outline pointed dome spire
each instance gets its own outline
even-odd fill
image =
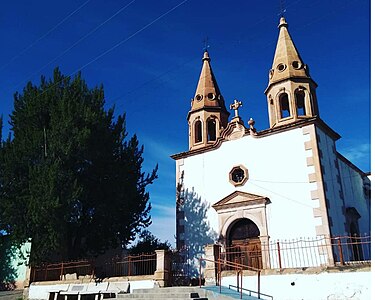
[[[278,39],[272,67],[270,71],[269,78],[269,85],[276,82],[293,77],[297,77],[310,78],[307,67],[303,62],[301,57],[298,52],[288,31],[288,24],[283,16],[281,17],[280,22],[278,26],[279,30],[279,35]]]
[[[199,109],[205,107],[221,107],[226,110],[223,99],[211,67],[210,63],[210,59],[208,51],[206,50],[202,58],[203,64],[200,76],[194,98],[192,102],[192,106],[191,111]]]
[[[316,94],[317,85],[309,74],[307,66],[302,60],[288,32],[288,25],[284,17],[281,17],[279,25],[279,35],[275,52],[272,68],[269,75],[269,81],[268,86],[265,91],[267,97],[270,128],[294,123],[314,117],[319,116]]]

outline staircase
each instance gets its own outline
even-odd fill
[[[13,291],[0,291],[0,300],[12,300],[21,299],[23,296],[23,290],[15,290]]]
[[[198,287],[170,287],[164,288],[142,289],[134,289],[132,294],[117,294],[117,299],[106,299],[109,300],[115,300],[136,299],[141,300],[150,299],[155,300],[164,299],[207,300],[213,299],[218,300],[231,300],[235,299],[252,300],[259,300],[258,297],[251,296],[243,294],[241,298],[239,293],[226,287],[222,287],[221,294],[218,286],[209,286],[200,288]],[[274,298],[271,296],[263,295],[260,299],[264,299],[270,300]],[[268,296],[265,298],[263,296]]]
[[[188,300],[186,299],[193,300],[208,300],[208,298],[201,298],[200,295],[204,295],[205,291],[196,287],[170,287],[166,288],[141,289],[136,289],[130,294],[117,294],[117,298],[120,300],[125,299],[155,299],[183,299]]]

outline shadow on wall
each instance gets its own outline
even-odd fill
[[[17,255],[16,247],[12,246],[8,237],[9,236],[0,235],[0,291],[9,290],[13,290],[15,287],[15,280],[17,277],[17,269],[13,266],[13,262]]]
[[[200,196],[192,189],[190,192],[187,188],[184,193],[184,201],[181,208],[184,212],[185,219],[184,220],[184,236],[186,248],[185,258],[188,264],[188,270],[187,272],[190,277],[198,277],[199,269],[199,258],[204,255],[204,246],[208,244],[213,244],[217,239],[217,234],[211,227],[207,218],[207,212],[210,206],[206,201],[202,200]]]

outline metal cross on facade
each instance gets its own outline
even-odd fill
[[[240,101],[234,100],[234,103],[232,104],[230,104],[230,109],[234,110],[235,114],[235,117],[239,117],[238,112],[239,107],[242,107],[242,102]]]

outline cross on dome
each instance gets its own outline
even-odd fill
[[[238,112],[238,110],[241,106],[242,108],[242,102],[237,100],[236,101],[235,99],[233,104],[230,104],[230,109],[233,110],[234,110],[235,116],[235,118],[239,117]]]

